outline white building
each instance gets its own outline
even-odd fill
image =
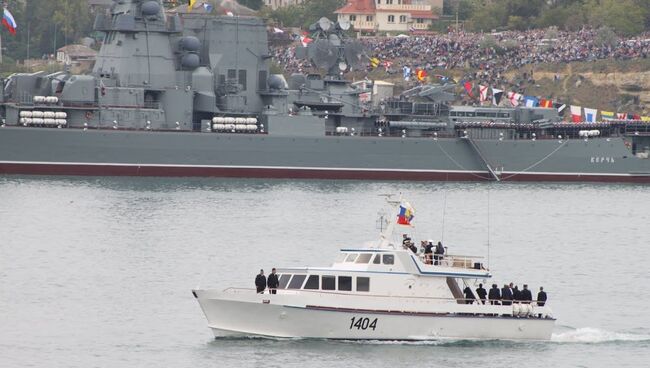
[[[439,19],[435,13],[441,14],[443,0],[348,0],[347,4],[335,12],[338,16],[338,20],[349,20],[353,26],[355,30],[368,32],[387,31],[405,32],[410,31],[418,31],[427,30],[434,20]]]

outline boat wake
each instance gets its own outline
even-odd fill
[[[552,342],[561,343],[576,343],[591,344],[615,342],[637,342],[650,341],[650,335],[646,334],[638,334],[630,333],[614,332],[596,328],[584,327],[586,328],[581,328],[573,329],[559,333],[553,333],[551,340]]]

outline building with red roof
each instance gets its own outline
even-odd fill
[[[341,8],[335,11],[339,21],[349,20],[355,30],[363,32],[380,32],[389,31],[402,32],[427,30],[434,20],[438,19],[437,13],[441,13],[443,0],[350,0]]]

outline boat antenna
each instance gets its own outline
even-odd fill
[[[395,221],[390,221],[390,214],[387,219],[389,219],[388,224],[384,231],[382,225],[382,230],[383,230],[380,234],[380,239],[378,247],[381,248],[387,247],[390,243],[390,238],[393,232]],[[393,210],[401,203],[402,197],[400,192],[400,200],[394,200],[393,195],[387,194],[382,194],[379,196],[384,196],[387,202],[391,208],[391,212],[395,212]]]
[[[488,185],[487,194],[487,267],[489,270],[490,266],[490,188]]]
[[[441,230],[441,241],[444,245],[444,230],[445,224],[446,210],[448,182],[447,183],[448,176],[448,174],[444,185],[443,198],[443,212]]]

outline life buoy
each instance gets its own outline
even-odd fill
[[[85,118],[86,120],[90,120],[94,117],[94,113],[91,111],[87,111],[85,114]]]
[[[624,143],[626,147],[626,148],[630,149],[632,146],[631,142],[627,141],[624,142]]]

